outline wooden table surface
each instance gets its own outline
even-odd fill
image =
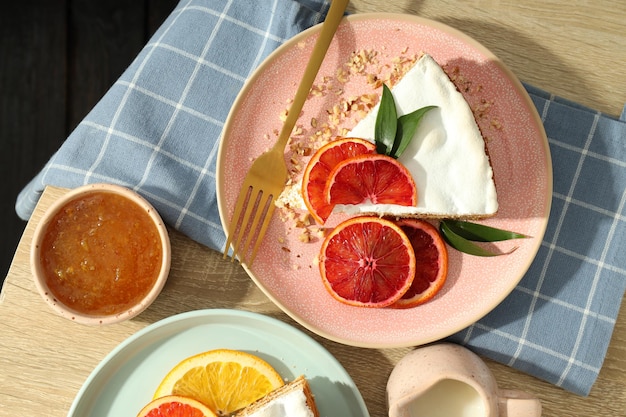
[[[15,212],[14,203],[20,190],[38,171],[123,72],[177,4],[179,0],[109,0],[105,1],[83,0],[61,1],[32,0],[6,5],[0,15],[0,57],[11,57],[0,62],[0,164],[3,180],[0,184],[0,227],[2,234],[0,241],[0,286],[7,273],[15,251],[26,224]]]
[[[29,247],[33,231],[43,210],[65,190],[48,188],[28,224],[17,250],[0,296],[0,416],[64,416],[85,379],[103,358],[124,339],[153,322],[181,312],[209,308],[231,308],[257,312],[280,319],[298,328],[303,329],[271,303],[238,265],[222,260],[221,255],[194,242],[177,232],[170,230],[173,252],[171,275],[165,290],[149,309],[131,321],[102,328],[77,325],[55,315],[36,292],[29,266]],[[556,0],[466,1],[354,0],[349,4],[352,12],[386,12],[409,13],[440,21],[467,33],[497,54],[521,80],[613,115],[619,115],[626,100],[626,79],[623,68],[626,58],[626,8],[622,0],[572,1]],[[626,416],[626,309],[622,308],[600,377],[588,397],[578,396],[493,361],[486,360],[501,387],[530,391],[541,399],[545,416]],[[353,378],[362,394],[372,417],[387,416],[384,391],[386,380],[395,363],[412,348],[372,349],[349,347],[312,335],[340,361]]]

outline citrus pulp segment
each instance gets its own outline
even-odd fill
[[[302,193],[303,199],[309,211],[318,224],[324,224],[332,212],[333,206],[328,204],[324,196],[324,191],[328,177],[333,168],[340,162],[353,156],[369,153],[374,153],[376,149],[373,143],[363,139],[351,138],[339,138],[319,148],[314,154],[309,161],[303,175],[302,186]]]
[[[341,223],[331,231],[322,244],[319,262],[320,271],[325,287],[334,298],[344,303],[356,306],[375,307],[385,307],[399,300],[411,285],[415,272],[415,255],[408,237],[397,225],[388,220],[377,217],[364,216],[351,218]]]
[[[368,202],[375,204],[393,204],[405,206],[417,206],[417,191],[415,183],[409,171],[398,161],[386,155],[374,154],[367,154],[354,156],[343,161],[336,165],[331,172],[327,181],[325,191],[326,201],[330,204],[358,204]]]
[[[194,399],[188,397],[171,395],[154,399],[149,403],[138,413],[137,417],[217,417],[216,414],[202,403]]]
[[[444,284],[447,276],[448,266],[448,257],[446,245],[438,231],[435,227],[426,221],[415,219],[398,220],[398,224],[408,237],[413,247],[416,261],[415,277],[410,288],[392,307],[397,308],[410,308],[421,304],[429,300],[437,294]]]
[[[284,384],[282,377],[265,361],[254,355],[241,351],[226,349],[218,349],[201,353],[185,359],[173,368],[165,377],[154,394],[154,398],[169,395],[179,395],[191,397],[203,403],[219,416],[228,415],[248,405]]]

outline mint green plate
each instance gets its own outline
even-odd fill
[[[323,347],[309,336],[284,322],[259,314],[235,310],[214,309],[194,311],[173,316],[150,325],[128,338],[107,355],[88,377],[71,406],[68,417],[135,416],[151,399],[159,383],[169,370],[186,357],[209,350],[219,348],[237,349],[254,354],[267,361],[288,381],[302,374],[306,376],[311,386],[321,416],[370,417],[359,391],[342,365]]]

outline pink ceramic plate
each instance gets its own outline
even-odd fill
[[[313,242],[302,243],[300,239],[304,230],[282,212],[275,214],[254,265],[246,271],[273,302],[308,329],[326,338],[350,345],[369,347],[391,347],[419,345],[447,337],[478,320],[494,308],[511,292],[527,270],[539,247],[546,227],[549,212],[552,182],[551,162],[545,133],[536,111],[522,85],[495,56],[474,40],[445,25],[413,16],[389,14],[361,14],[347,17],[339,28],[316,80],[316,94],[307,102],[299,119],[295,143],[306,144],[310,137],[322,131],[322,125],[332,119],[333,106],[367,91],[367,75],[346,75],[355,50],[374,62],[365,73],[372,73],[376,68],[383,74],[401,59],[427,51],[449,73],[476,113],[479,124],[486,138],[494,170],[500,205],[498,216],[483,223],[531,235],[532,239],[498,244],[504,250],[520,245],[513,254],[492,258],[469,257],[451,249],[449,275],[444,288],[429,303],[407,310],[357,308],[339,303],[329,295],[322,284],[315,260],[322,242],[313,232]],[[275,51],[258,69],[244,87],[235,103],[225,126],[218,162],[218,202],[224,228],[231,216],[240,186],[252,160],[272,145],[282,124],[280,117],[294,94],[320,27],[316,26],[300,34]],[[339,128],[351,128],[359,116],[355,112],[353,119],[340,119]],[[306,156],[293,155],[289,151],[288,162],[293,157],[296,164],[306,163]],[[331,121],[332,134],[339,133]],[[330,227],[337,222],[331,216]]]

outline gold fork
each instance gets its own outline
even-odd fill
[[[315,44],[310,58],[278,139],[274,146],[255,160],[245,178],[237,200],[232,218],[226,231],[228,237],[223,256],[225,260],[232,242],[233,250],[231,257],[231,262],[239,255],[240,262],[251,266],[269,224],[275,208],[275,202],[285,186],[288,175],[284,155],[286,145],[315,79],[336,30],[343,16],[348,0],[332,0],[330,7],[318,38]],[[246,262],[246,256],[253,244],[250,260]]]

